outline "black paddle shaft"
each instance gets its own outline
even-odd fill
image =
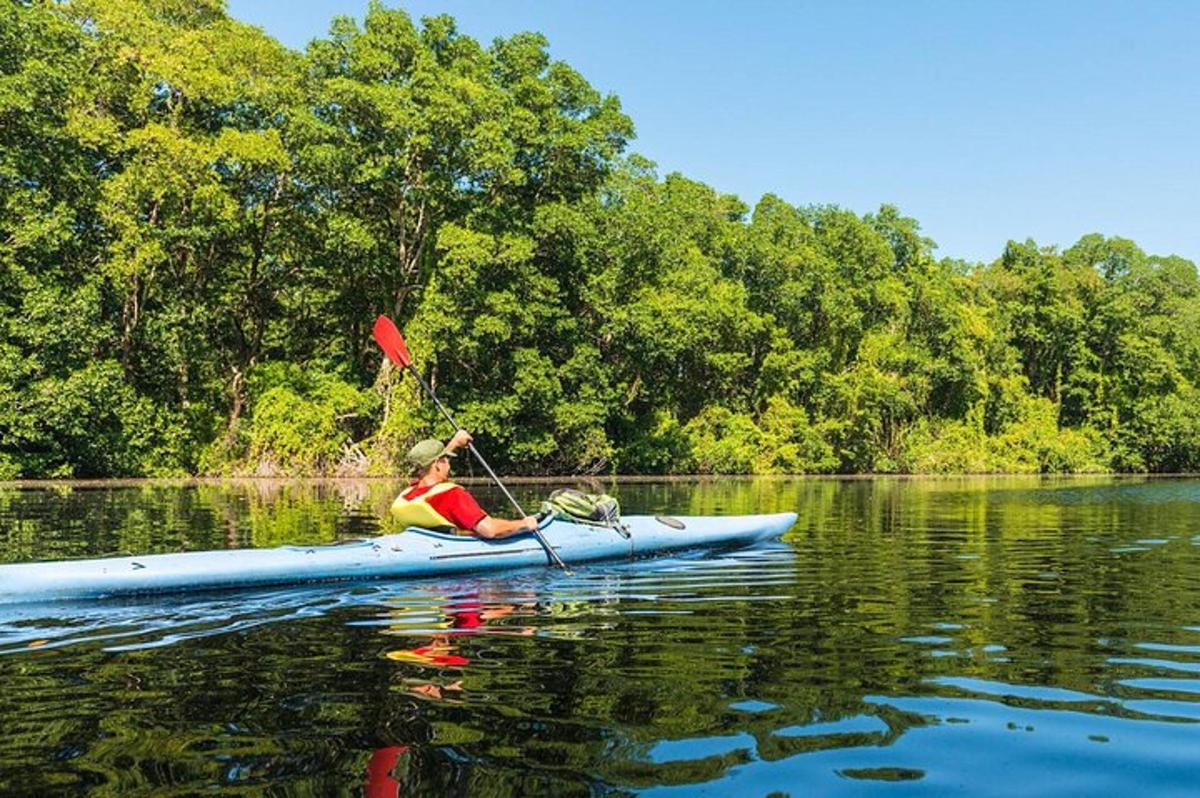
[[[520,504],[502,482],[472,443],[468,443],[468,449],[503,493],[523,519],[527,515]],[[424,379],[414,365],[410,363],[408,368],[445,418],[457,432],[463,429],[436,396],[432,388]],[[538,529],[534,528],[532,532],[545,550],[551,563],[556,564],[568,575],[573,574]]]

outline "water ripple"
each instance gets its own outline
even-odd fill
[[[439,579],[333,585],[146,600],[0,608],[0,718],[0,793],[19,783],[27,793],[358,794],[383,784],[394,794],[596,795],[859,794],[870,790],[983,795],[1191,795],[1200,762],[1200,548],[1189,545],[1200,528],[1200,483],[1031,480],[817,480],[623,486],[622,502],[638,509],[705,512],[792,509],[802,514],[786,545],[578,567],[571,578],[551,569]],[[198,494],[149,492],[128,498],[131,513],[87,495],[47,513],[75,537],[38,548],[37,538],[10,526],[13,557],[95,546],[153,549],[212,546],[192,528],[204,513],[175,511]],[[284,497],[223,504],[215,544],[272,545],[282,539],[263,517],[294,525],[304,537],[363,514],[354,495],[300,502]],[[207,501],[227,501],[221,487]],[[7,497],[13,508],[31,497]]]

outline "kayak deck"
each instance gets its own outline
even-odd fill
[[[522,535],[491,541],[412,528],[401,533],[348,543],[307,546],[288,545],[269,549],[225,550],[8,565],[0,566],[0,603],[24,602],[208,590],[316,582],[413,577],[547,565],[547,554],[533,535]],[[630,516],[622,519],[630,534],[628,538],[614,529],[548,518],[541,525],[542,536],[567,564],[640,557],[685,548],[743,545],[779,536],[796,522],[794,512],[765,515],[680,517],[672,523],[653,516]]]

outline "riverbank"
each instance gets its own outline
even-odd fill
[[[530,485],[575,483],[624,484],[778,481],[870,481],[874,480],[929,481],[1029,478],[1043,481],[1066,480],[1160,480],[1200,478],[1200,472],[1157,473],[1112,472],[1108,473],[1056,473],[1052,474],[1010,473],[912,474],[808,474],[724,475],[702,474],[676,475],[610,475],[602,477],[571,475],[500,476],[504,483]],[[83,479],[41,479],[0,481],[0,488],[47,488],[62,487],[85,488],[155,486],[174,487],[201,485],[273,484],[313,484],[386,483],[407,480],[404,474],[389,476],[330,477],[326,476],[265,477],[249,476],[227,477],[214,476],[173,478],[165,477]],[[467,485],[489,485],[493,481],[485,476],[470,475],[452,478],[456,483]]]

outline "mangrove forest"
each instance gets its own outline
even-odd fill
[[[447,15],[421,19],[374,2],[363,19],[338,18],[301,53],[228,16],[222,0],[19,0],[0,5],[0,479],[133,476],[394,474],[414,439],[448,432],[412,378],[389,366],[371,338],[371,324],[382,313],[398,323],[424,376],[501,471],[512,474],[1152,472],[1200,470],[1200,281],[1192,261],[1145,253],[1134,241],[1097,233],[1064,247],[1014,238],[986,264],[941,257],[917,221],[888,203],[865,215],[832,205],[795,206],[770,193],[750,203],[678,173],[662,175],[633,149],[636,122],[532,32],[483,43],[461,33]]]

